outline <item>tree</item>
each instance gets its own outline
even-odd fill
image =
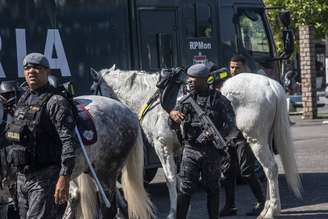
[[[291,12],[292,18],[292,22],[291,27],[297,32],[298,27],[301,25],[311,25],[315,27],[317,36],[319,38],[323,38],[328,32],[328,0],[264,0],[266,7],[279,7],[287,9]],[[279,51],[282,47],[281,38],[281,32],[279,22],[277,18],[278,12],[277,10],[268,10],[269,19],[272,26],[275,37]]]

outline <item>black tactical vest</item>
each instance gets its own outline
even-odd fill
[[[189,104],[187,104],[183,107],[182,111],[185,115],[186,116],[185,120],[183,124],[183,139],[191,145],[199,145],[199,141],[197,144],[196,140],[202,132],[202,126],[199,120],[199,118],[197,114]],[[216,122],[221,119],[219,119],[220,115],[219,116],[216,108],[215,110],[215,105],[217,96],[215,92],[210,92],[208,96],[196,96],[195,100],[197,103],[207,115],[211,118],[213,122]],[[217,125],[219,124],[214,124]]]
[[[40,169],[52,165],[60,165],[61,161],[61,142],[55,127],[50,120],[49,115],[46,111],[46,106],[48,101],[54,94],[58,94],[53,87],[49,86],[44,92],[36,96],[29,98],[32,94],[28,90],[23,94],[19,101],[15,112],[14,121],[9,126],[6,135],[7,139],[13,143],[12,147],[14,149],[11,155],[12,162],[16,166],[30,166],[34,169]]]

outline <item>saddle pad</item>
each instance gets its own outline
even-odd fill
[[[85,107],[85,104],[82,98],[77,100],[75,98],[74,103],[74,104],[77,110],[77,114],[76,123],[84,145],[90,145],[96,143],[97,139],[97,134],[95,126],[91,115]]]

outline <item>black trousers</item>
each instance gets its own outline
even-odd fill
[[[20,217],[22,219],[30,219],[34,218],[47,219],[59,219],[63,216],[66,205],[56,205],[54,201],[54,196],[55,188],[59,175],[60,167],[56,166],[51,166],[44,169],[30,173],[17,173],[17,187],[18,205]]]
[[[203,145],[197,146],[185,145],[183,153],[181,165],[180,169],[179,182],[179,190],[177,204],[177,208],[176,219],[185,219],[187,216],[191,196],[201,182],[207,193],[207,206],[209,217],[211,219],[217,219],[219,215],[218,213],[219,205],[219,182],[220,170],[219,166],[220,164],[221,156],[217,150],[211,145]]]
[[[220,167],[221,156],[215,147],[211,145],[205,146],[197,146],[185,145],[183,152],[182,159],[180,167],[179,182],[179,191],[185,194],[192,195],[200,183],[200,181],[207,193],[217,193],[219,189],[219,185]]]
[[[258,203],[264,203],[265,199],[262,190],[261,185],[255,173],[255,163],[256,159],[251,149],[245,140],[240,140],[236,145],[236,147],[232,147],[228,149],[228,156],[224,159],[222,167],[223,178],[221,181],[225,188],[226,200],[225,208],[234,208],[235,204],[235,187],[236,177],[238,172],[236,171],[240,170],[241,176],[245,179],[254,195]]]
[[[256,159],[250,147],[247,143],[246,141],[241,141],[234,147],[229,147],[227,151],[227,156],[223,159],[222,166],[221,170],[224,177],[225,178],[230,178],[235,179],[237,174],[236,175],[237,171],[240,171],[242,177],[247,178],[254,174],[255,164]]]

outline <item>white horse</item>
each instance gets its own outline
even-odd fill
[[[247,140],[256,157],[262,166],[266,175],[268,184],[267,191],[267,200],[259,218],[271,218],[280,213],[281,205],[278,183],[278,168],[271,150],[273,140],[280,155],[288,183],[295,194],[300,198],[300,180],[294,155],[293,143],[291,139],[288,115],[286,108],[286,98],[285,93],[281,85],[277,82],[265,76],[248,73],[243,73],[226,81],[221,89],[222,93],[231,101],[236,114],[236,124]],[[176,136],[168,126],[167,122],[168,118],[168,114],[161,108],[159,104],[155,104],[152,109],[145,116],[142,122],[142,126],[149,141],[153,144],[162,164],[167,181],[167,185],[169,189],[171,205],[169,218],[174,216],[176,209],[176,168],[173,157],[174,150],[179,144]],[[114,70],[114,68],[100,71],[100,77],[106,82],[101,84],[102,95],[118,98],[132,108],[133,111],[138,112],[142,106],[157,89],[155,85],[159,76],[158,74],[148,74],[144,72]]]
[[[123,104],[110,98],[98,96],[80,96],[73,99],[82,104],[91,116],[94,123],[97,135],[97,140],[93,143],[86,146],[87,153],[103,186],[111,193],[115,190],[116,182],[118,175],[122,172],[122,185],[125,198],[128,204],[129,217],[137,219],[150,219],[153,215],[152,204],[143,186],[143,146],[141,128],[137,116],[132,112]],[[97,209],[95,204],[97,200],[94,195],[95,188],[93,183],[90,178],[85,174],[83,174],[74,182],[79,184],[80,192],[81,209],[80,214],[76,214],[75,218],[91,219],[96,218]],[[81,174],[81,172],[87,169],[85,159],[80,149],[76,150],[77,155],[75,167],[73,171],[72,178]],[[71,190],[71,196],[75,192]]]
[[[176,186],[177,182],[177,178],[176,176],[177,170],[174,157],[175,156],[175,152],[181,148],[181,146],[174,131],[169,128],[168,121],[169,117],[166,111],[160,106],[158,99],[156,103],[152,104],[151,109],[141,121],[142,127],[149,143],[153,145],[161,163],[166,179],[166,183],[168,188],[170,200],[170,211],[167,218],[174,219],[176,211],[177,191]],[[138,113],[143,106],[156,91],[156,87],[155,85],[158,80],[158,74],[147,74],[146,72],[134,71],[123,72],[119,70],[115,70],[115,65],[111,69],[100,71],[99,80],[104,80],[105,83],[100,83],[100,88],[102,95],[121,100],[121,101],[129,106],[134,112]]]
[[[221,92],[230,100],[235,111],[237,127],[242,131],[244,136],[249,144],[255,156],[262,166],[267,179],[267,194],[265,206],[259,217],[260,218],[271,218],[280,214],[281,204],[279,192],[278,175],[278,167],[275,161],[272,151],[272,142],[274,142],[280,156],[283,166],[288,184],[297,197],[301,197],[301,184],[294,155],[294,148],[290,133],[289,120],[287,109],[286,96],[283,87],[276,81],[265,76],[249,73],[242,73],[226,81],[221,88]]]

